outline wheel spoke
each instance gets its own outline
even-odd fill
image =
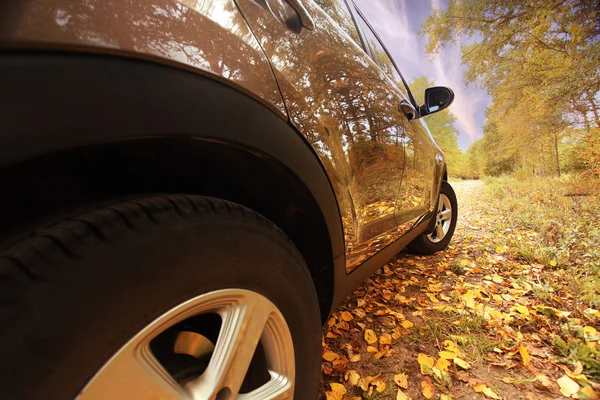
[[[436,229],[435,227],[436,235],[437,239],[441,239],[445,236],[442,224],[441,223],[437,223],[439,224],[436,224]]]
[[[440,214],[440,219],[443,221],[448,221],[451,219],[452,215],[452,210],[450,209],[445,209],[447,210],[443,210]]]
[[[95,384],[86,386],[76,400],[129,399],[185,399],[189,398],[183,389],[173,380],[152,355],[147,347],[130,342],[105,365],[93,379]]]
[[[220,334],[207,370],[197,379],[189,383],[186,387],[195,398],[214,399],[221,390],[225,390],[231,393],[231,398],[236,398],[242,384],[251,361],[266,324],[271,314],[276,311],[273,304],[259,294],[249,294],[227,309],[220,312],[223,320]]]
[[[279,400],[288,399],[293,397],[294,386],[291,380],[286,377],[273,372],[271,372],[272,378],[264,385],[252,392],[247,394],[241,395],[237,398],[240,400]]]

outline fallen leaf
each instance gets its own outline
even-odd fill
[[[437,360],[435,367],[441,371],[446,372],[451,364],[447,359],[441,358]]]
[[[331,351],[325,351],[322,356],[326,361],[333,361],[339,358],[340,356],[337,354]]]
[[[325,391],[326,399],[327,400],[343,400],[343,395],[339,393],[330,391],[326,392]]]
[[[345,386],[341,384],[337,383],[330,383],[331,390],[336,393],[340,393],[342,395],[347,393]]]
[[[352,362],[359,362],[361,358],[361,355],[359,354],[351,354],[353,355],[349,356],[349,361]]]
[[[342,313],[341,311],[341,316],[343,320],[347,322],[353,320],[353,317],[351,313],[347,311],[343,311]]]
[[[526,367],[528,367],[530,363],[531,359],[531,357],[529,353],[526,348],[527,347],[521,346],[519,348],[519,352],[523,361],[523,365]]]
[[[471,368],[470,364],[467,362],[457,357],[456,356],[453,360],[454,363],[458,366],[466,370]]]
[[[405,394],[404,394],[399,388],[396,396],[396,400],[410,400],[412,399]]]
[[[518,305],[513,308],[517,311],[522,315],[525,316],[529,316],[530,314],[530,313],[527,307],[520,305]]]
[[[439,352],[438,353],[439,357],[443,359],[450,360],[454,359],[457,355],[456,353],[449,351],[441,351]]]
[[[483,384],[478,384],[473,387],[473,389],[477,392],[482,393],[486,396],[493,399],[501,399],[501,397],[497,394],[490,388],[487,385]]]
[[[423,395],[426,399],[430,399],[434,397],[435,395],[435,389],[431,379],[426,379],[421,382],[421,391]]]
[[[344,375],[345,380],[349,382],[352,386],[356,386],[357,385],[360,378],[360,374],[355,370],[348,370]]]
[[[387,333],[383,333],[379,338],[379,343],[382,345],[388,344],[392,344],[392,338],[390,334]]]
[[[381,393],[386,390],[387,386],[387,384],[381,379],[379,378],[374,380],[370,383],[373,385],[375,385],[375,390],[379,393]]]
[[[412,328],[414,325],[411,321],[407,320],[403,320],[405,321],[402,321],[401,326],[406,329]]]
[[[580,386],[574,381],[569,377],[567,375],[563,375],[561,378],[557,379],[557,382],[560,388],[561,393],[565,396],[568,397],[576,393],[580,390]]]
[[[376,342],[377,342],[377,337],[374,331],[370,329],[366,329],[364,335],[364,339],[368,342],[366,343],[372,344]]]
[[[431,373],[430,369],[434,366],[435,362],[434,358],[422,353],[419,353],[417,359],[420,366],[420,368],[421,374],[426,375],[431,375]],[[429,367],[429,370],[425,368]]]
[[[393,379],[396,384],[400,387],[404,389],[407,389],[408,387],[408,377],[405,372],[400,374],[396,374]]]

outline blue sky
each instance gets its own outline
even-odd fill
[[[449,110],[459,119],[454,125],[460,132],[458,139],[459,147],[465,151],[474,141],[482,137],[482,129],[485,122],[485,108],[492,102],[483,89],[479,89],[473,85],[465,86],[463,75],[465,69],[460,60],[460,44],[455,44],[442,48],[439,54],[434,57],[425,55],[426,37],[421,37],[418,33],[422,24],[431,12],[432,8],[440,8],[444,6],[444,0],[354,0],[361,9],[388,49],[401,70],[406,80],[410,82],[413,78],[424,75],[434,80],[436,84],[451,87],[455,93],[455,99]]]

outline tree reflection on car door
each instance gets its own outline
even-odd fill
[[[398,190],[405,163],[404,145],[407,135],[408,119],[398,111],[398,95],[390,86],[384,73],[363,50],[350,14],[343,0],[317,0],[320,7],[311,2],[304,2],[307,12],[315,20],[314,30],[302,29],[298,34],[274,17],[263,2],[251,0],[239,0],[238,4],[271,62],[288,110],[291,122],[305,135],[316,151],[330,179],[339,203],[346,242],[346,264],[349,272],[404,233],[398,231],[394,215]]]

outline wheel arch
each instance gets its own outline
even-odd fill
[[[6,227],[29,220],[38,220],[60,209],[68,209],[82,203],[147,193],[183,193],[209,195],[236,202],[257,211],[276,224],[295,243],[309,266],[320,300],[322,318],[326,318],[330,310],[334,285],[333,259],[343,253],[343,234],[335,196],[321,164],[306,140],[285,121],[259,102],[222,83],[184,71],[151,63],[104,56],[57,54],[18,54],[10,56],[10,63],[0,62],[0,81],[12,102],[0,111],[0,118],[4,124],[0,138],[5,145],[0,147],[0,185],[4,194],[0,200],[0,225]]]

